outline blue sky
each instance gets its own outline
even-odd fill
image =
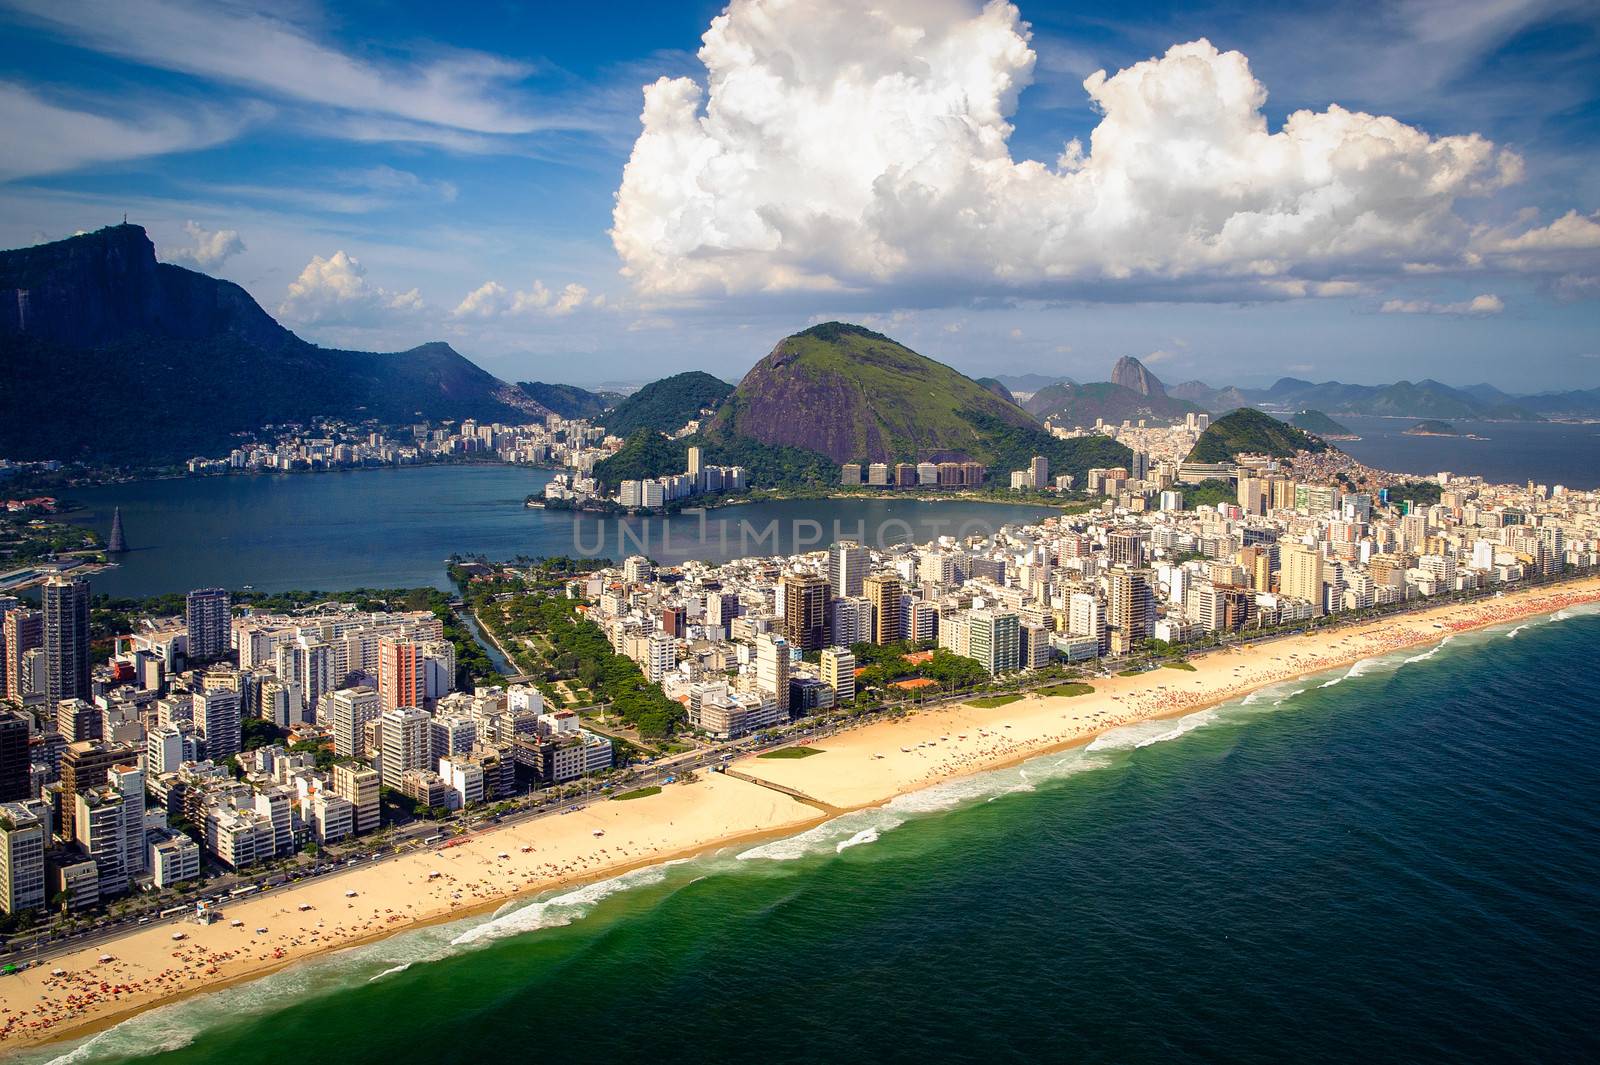
[[[699,367],[735,380],[782,336],[827,317],[863,321],[973,375],[1029,371],[1103,380],[1116,356],[1139,355],[1167,381],[1261,384],[1282,375],[1370,382],[1426,377],[1526,391],[1600,385],[1600,19],[1593,3],[1475,0],[1374,4],[1088,5],[886,0],[872,8],[837,0],[741,0],[733,4],[244,4],[133,0],[115,4],[0,0],[0,102],[9,148],[0,159],[0,245],[28,245],[128,218],[148,228],[162,258],[237,281],[296,332],[320,343],[388,351],[441,337],[501,377],[598,384]]]

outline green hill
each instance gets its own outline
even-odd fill
[[[1420,421],[1405,430],[1404,434],[1411,435],[1438,436],[1456,436],[1460,434],[1453,424],[1442,420],[1429,419]]]
[[[965,457],[993,464],[997,456],[978,417],[1000,425],[1031,429],[1044,435],[1025,411],[951,368],[919,354],[885,336],[859,326],[834,322],[816,326],[784,339],[745,376],[718,417],[718,426],[725,432],[770,444],[803,447],[826,455],[836,462],[915,460]]]
[[[652,382],[618,403],[601,421],[609,433],[621,437],[628,437],[642,428],[668,433],[678,430],[705,410],[712,410],[719,406],[733,390],[733,386],[707,373],[700,371],[688,371]]]
[[[1297,412],[1289,420],[1292,425],[1308,432],[1323,436],[1353,436],[1350,430],[1321,411],[1308,409]]]
[[[1201,435],[1186,461],[1211,463],[1232,461],[1238,453],[1264,454],[1276,457],[1290,457],[1302,450],[1316,452],[1327,450],[1328,445],[1318,437],[1255,409],[1241,408],[1214,421]]]
[[[990,391],[998,397],[1010,403],[1017,403],[1016,399],[1004,383],[993,377],[977,378],[977,383]]]
[[[518,387],[537,402],[564,418],[593,420],[625,398],[620,393],[593,392],[576,386],[541,382],[519,382]]]

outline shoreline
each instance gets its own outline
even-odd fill
[[[213,926],[159,923],[99,946],[72,951],[0,982],[0,1045],[9,1050],[86,1036],[156,1007],[267,975],[290,964],[438,923],[476,916],[517,899],[616,877],[631,870],[716,851],[738,843],[796,835],[848,813],[884,806],[909,793],[1090,744],[1115,728],[1194,714],[1274,685],[1484,629],[1555,613],[1567,607],[1600,602],[1600,576],[1579,580],[1206,654],[1189,670],[1159,669],[1129,677],[1090,678],[1094,692],[1076,697],[1029,694],[997,708],[962,703],[853,727],[801,743],[820,746],[821,755],[802,759],[743,758],[729,765],[740,775],[707,774],[644,799],[621,803],[598,801],[576,813],[483,831],[461,846],[437,852],[422,849],[364,872],[359,866],[276,894],[233,904]],[[824,813],[776,789],[790,789],[837,812]],[[274,926],[264,937],[249,930]],[[100,965],[102,952],[117,959]]]

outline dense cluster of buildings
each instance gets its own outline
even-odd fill
[[[923,461],[915,463],[846,463],[841,466],[840,484],[844,486],[862,486],[893,488],[931,488],[954,489],[982,487],[988,472],[983,464],[969,461],[947,461],[939,462]]]
[[[384,788],[432,810],[458,809],[611,768],[612,742],[580,727],[576,714],[547,711],[540,690],[523,685],[456,691],[455,651],[430,611],[381,613],[328,602],[288,615],[235,610],[225,590],[191,591],[180,617],[143,619],[132,633],[119,635],[107,661],[93,665],[90,647],[90,590],[87,580],[57,576],[44,585],[38,609],[11,598],[0,605],[0,909],[9,914],[57,902],[73,910],[149,885],[164,887],[196,879],[204,868],[240,869],[292,855],[308,843],[328,844],[377,828]],[[246,743],[253,719],[273,726],[263,746]]]
[[[1236,501],[1184,510],[1174,462],[1150,464],[1139,454],[1135,469],[1091,470],[1088,488],[1106,497],[1096,510],[966,539],[874,546],[844,540],[814,553],[657,569],[641,556],[573,582],[568,590],[608,634],[615,650],[636,660],[649,680],[686,705],[691,723],[715,737],[736,736],[849,701],[855,696],[854,645],[920,641],[975,659],[992,675],[1127,654],[1154,639],[1176,644],[1426,597],[1485,588],[1592,567],[1600,556],[1600,494],[1539,486],[1493,486],[1440,473],[1440,501],[1432,506],[1305,481],[1292,463],[1245,455],[1215,472],[1234,481]]]
[[[745,491],[749,486],[749,473],[746,467],[713,465],[704,463],[702,447],[692,446],[687,449],[687,469],[682,473],[653,478],[621,480],[616,496],[604,498],[599,483],[581,471],[558,475],[544,488],[545,501],[580,507],[601,503],[620,507],[628,511],[659,510],[673,503],[693,497]]]
[[[1194,447],[1200,436],[1210,425],[1211,415],[1201,412],[1190,412],[1177,424],[1153,424],[1153,419],[1124,420],[1120,423],[1110,423],[1098,418],[1092,426],[1065,426],[1052,419],[1046,419],[1046,429],[1060,439],[1070,439],[1094,435],[1106,436],[1123,444],[1135,452],[1145,454],[1152,463],[1169,462],[1175,464],[1181,463]]]
[[[235,448],[226,458],[191,458],[186,465],[189,473],[316,470],[369,466],[404,465],[477,457],[524,465],[570,467],[582,475],[615,450],[618,442],[605,443],[605,429],[582,420],[567,419],[551,414],[537,422],[515,425],[466,421],[438,426],[421,423],[390,432],[329,420],[309,428],[287,427],[269,443],[256,443]]]

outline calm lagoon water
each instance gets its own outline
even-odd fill
[[[115,567],[92,578],[95,590],[121,596],[142,596],[216,585],[230,588],[343,590],[360,587],[447,586],[444,560],[453,553],[485,555],[492,559],[554,555],[620,557],[641,552],[665,564],[699,558],[714,561],[822,547],[836,539],[856,537],[875,544],[929,540],[938,535],[982,532],[1051,513],[1038,507],[953,501],[873,500],[808,500],[756,503],[673,516],[623,519],[523,507],[525,496],[541,491],[552,475],[547,471],[503,466],[439,466],[310,474],[212,477],[148,481],[73,490],[69,497],[86,508],[73,517],[108,535],[113,509],[120,505],[130,550]]]

